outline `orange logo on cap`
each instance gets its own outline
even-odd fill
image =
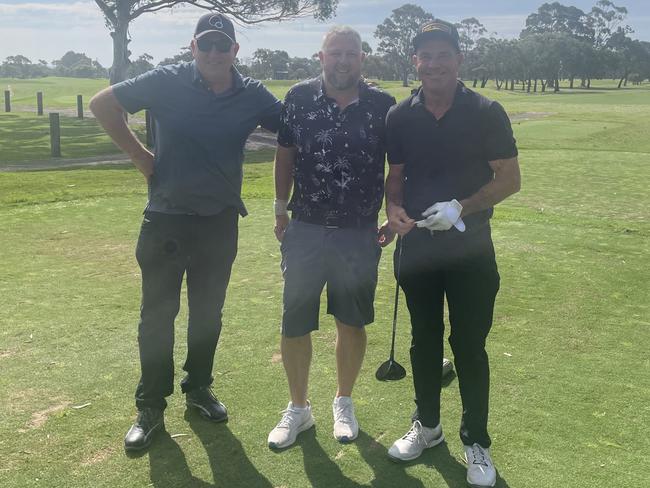
[[[448,25],[437,22],[432,22],[422,27],[422,32],[431,32],[429,31],[439,30],[449,34],[451,34],[451,29]]]

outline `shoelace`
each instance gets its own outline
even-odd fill
[[[422,433],[422,424],[418,421],[414,421],[413,425],[409,431],[404,435],[402,439],[408,441],[412,443],[416,442],[420,442]]]
[[[207,387],[196,390],[196,395],[199,397],[203,400],[211,400],[218,401],[211,388]]]
[[[339,422],[346,424],[353,424],[353,413],[352,404],[342,406],[338,405],[336,406],[335,419],[338,423]]]
[[[282,412],[283,416],[280,421],[275,428],[280,428],[291,429],[292,425],[295,421],[296,417],[300,414],[291,409],[287,409]]]
[[[479,464],[487,467],[490,465],[487,461],[486,454],[483,448],[479,444],[474,444],[472,447],[473,464]]]

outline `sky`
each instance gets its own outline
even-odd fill
[[[323,23],[310,18],[251,26],[240,25],[236,27],[240,48],[239,57],[246,61],[257,48],[285,50],[292,56],[308,57],[317,52],[324,32],[333,24],[345,24],[357,29],[365,40],[375,49],[377,42],[373,34],[377,25],[390,15],[392,10],[406,3],[416,4],[437,17],[454,22],[474,16],[487,28],[489,35],[506,38],[516,38],[525,25],[526,16],[536,11],[545,0],[444,0],[434,1],[412,0],[340,0],[336,18]],[[21,54],[35,63],[42,59],[51,62],[71,50],[84,53],[109,68],[112,63],[112,43],[101,12],[93,0],[0,0],[0,61],[11,55]],[[181,47],[188,45],[197,19],[204,11],[195,7],[181,7],[141,16],[130,25],[132,60],[144,53],[152,55],[155,63],[180,52]],[[650,41],[650,0],[615,0],[615,4],[628,8],[627,23],[634,29],[633,38]],[[597,0],[562,0],[563,5],[572,5],[588,12]]]

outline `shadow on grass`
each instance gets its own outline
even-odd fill
[[[329,456],[321,447],[317,439],[317,432],[316,428],[311,428],[300,435],[298,446],[299,445],[303,452],[304,468],[312,488],[328,488],[332,487],[343,488],[354,488],[363,486],[346,477],[342,472],[337,464],[332,461]]]
[[[214,424],[207,421],[194,411],[185,411],[185,418],[193,431],[205,448],[209,461],[215,484],[207,486],[228,487],[241,486],[267,488],[274,487],[255,467],[248,458],[240,442],[232,433],[228,427],[227,423]]]
[[[203,445],[207,454],[214,482],[213,484],[197,478],[192,474],[182,449],[167,432],[161,433],[148,452],[150,465],[150,477],[152,484],[155,488],[166,488],[189,487],[195,488],[222,487],[226,488],[240,486],[266,488],[273,488],[272,484],[261,474],[257,470],[247,457],[240,442],[232,433],[226,423],[214,424],[202,419],[197,413],[186,411],[185,418],[193,432]]]
[[[406,471],[407,466],[422,465],[441,476],[449,488],[463,488],[467,487],[466,476],[466,465],[458,460],[450,451],[446,442],[430,449],[426,449],[417,460],[406,463],[396,463],[388,460],[387,451],[385,447],[361,430],[357,442],[360,453],[374,472],[375,478],[371,484],[372,487],[381,488],[386,488],[398,486],[402,488],[422,488],[431,486],[432,478],[426,477],[419,479],[411,477]],[[509,488],[508,483],[497,475],[496,488]]]

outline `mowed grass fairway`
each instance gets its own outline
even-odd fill
[[[0,174],[0,247],[2,254],[0,281],[0,486],[5,487],[380,487],[465,487],[465,471],[457,432],[461,410],[456,378],[443,389],[442,420],[448,442],[426,452],[418,462],[396,465],[386,458],[387,447],[408,429],[413,408],[411,376],[397,383],[379,383],[373,378],[377,366],[388,358],[394,285],[391,268],[393,244],[383,253],[376,304],[376,323],[368,328],[368,354],[355,391],[355,404],[362,431],[356,443],[341,446],[332,437],[331,401],[335,392],[334,327],[331,318],[321,315],[321,330],[315,334],[310,393],[317,424],[293,447],[279,454],[266,448],[266,435],[279,419],[288,395],[279,350],[282,282],[279,267],[280,252],[272,231],[272,152],[249,154],[249,161],[267,161],[246,165],[245,198],[251,215],[241,220],[240,245],[224,312],[224,327],[215,365],[215,391],[230,410],[229,423],[215,426],[187,413],[179,390],[169,400],[166,418],[167,433],[143,457],[126,457],[121,442],[134,417],[133,392],[139,372],[136,336],[140,295],[139,271],[133,254],[146,193],[142,177],[130,167]],[[482,90],[501,101],[513,118],[522,168],[522,191],[496,208],[493,231],[502,281],[488,347],[492,370],[490,427],[494,456],[502,487],[646,487],[650,476],[650,467],[646,461],[650,431],[650,324],[648,272],[650,261],[650,118],[650,91],[647,86],[614,91],[602,88],[540,95]],[[397,358],[408,370],[409,320],[402,296],[399,308]],[[177,323],[176,365],[179,381],[185,352],[187,309],[184,302]],[[390,90],[401,99],[408,91],[391,84]]]

